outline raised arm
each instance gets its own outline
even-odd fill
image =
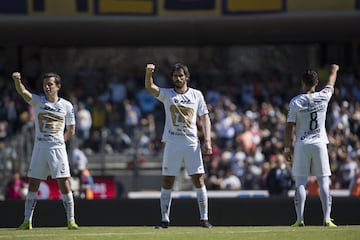
[[[156,97],[158,97],[160,92],[160,91],[159,87],[153,82],[152,72],[153,73],[155,69],[155,65],[153,64],[148,64],[146,65],[145,82],[145,87],[150,93]]]
[[[334,86],[336,81],[337,75],[337,71],[339,70],[339,66],[335,64],[332,64],[330,67],[330,73],[329,78],[327,84],[327,85]]]
[[[24,100],[26,101],[30,101],[32,98],[32,94],[26,89],[21,80],[21,74],[19,72],[15,72],[12,74],[12,78],[14,82],[16,90],[17,91],[19,95],[21,95]]]

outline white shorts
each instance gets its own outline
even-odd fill
[[[63,178],[70,177],[70,171],[67,152],[65,148],[56,148],[52,149],[44,148],[40,148],[34,147],[32,154],[32,157],[28,172],[28,177],[46,180],[49,175],[53,178]]]
[[[163,158],[162,169],[162,175],[167,176],[176,176],[179,174],[183,162],[188,175],[200,174],[204,174],[204,167],[201,153],[200,144],[193,146],[175,144],[167,142],[165,145]]]
[[[297,177],[298,176],[330,176],[331,174],[327,145],[327,144],[323,143],[311,144],[304,144],[300,142],[296,142],[294,149],[294,159],[293,163],[292,172],[293,176]]]

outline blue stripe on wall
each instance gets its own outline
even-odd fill
[[[26,14],[27,12],[27,0],[12,0],[10,1],[0,1],[0,13],[13,14]]]
[[[360,10],[360,0],[356,0],[356,9],[359,10]]]
[[[167,10],[211,10],[215,9],[215,0],[185,0],[187,1],[181,0],[165,0],[165,4],[164,8]]]
[[[87,12],[89,7],[88,4],[88,0],[76,0],[76,7],[77,11],[82,12]]]
[[[33,11],[44,11],[45,9],[45,0],[33,0]]]

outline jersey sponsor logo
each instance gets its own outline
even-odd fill
[[[312,139],[315,138],[319,138],[320,136],[320,129],[317,129],[313,130],[304,132],[303,136],[300,138],[302,141],[309,137],[310,135]]]
[[[185,96],[184,95],[184,99],[178,100],[179,99],[174,99],[174,103],[176,104],[180,104],[178,103],[183,104],[191,104],[192,103],[190,99]]]
[[[180,101],[176,99],[175,98],[174,103],[178,104],[176,103],[187,104],[191,104],[191,101],[189,99],[185,100],[180,100]]]
[[[321,103],[320,101],[314,104],[309,104],[308,108],[301,110],[299,111],[302,112],[322,112],[326,111],[326,105],[322,104]]]
[[[42,107],[39,108],[42,109],[46,111],[56,112],[60,112],[63,111],[59,108],[56,108],[46,105],[45,105]]]
[[[169,130],[168,132],[170,135],[177,136],[185,136],[192,137],[196,137],[194,134],[177,131],[179,132],[177,132]]]

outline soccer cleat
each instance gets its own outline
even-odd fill
[[[67,228],[70,230],[75,230],[79,229],[79,227],[76,223],[75,220],[70,220],[68,223]]]
[[[27,220],[23,222],[17,229],[18,230],[31,230],[32,228],[32,223],[29,221]]]
[[[200,226],[204,228],[212,228],[213,226],[214,225],[210,224],[208,220],[201,220],[200,222]]]
[[[324,221],[323,226],[328,227],[336,227],[338,226],[334,224],[332,219]]]
[[[168,228],[169,224],[169,222],[165,221],[160,221],[162,222],[158,225],[154,227],[157,229],[164,229]]]
[[[291,227],[305,227],[304,221],[300,221],[298,219],[293,225],[292,223]]]

